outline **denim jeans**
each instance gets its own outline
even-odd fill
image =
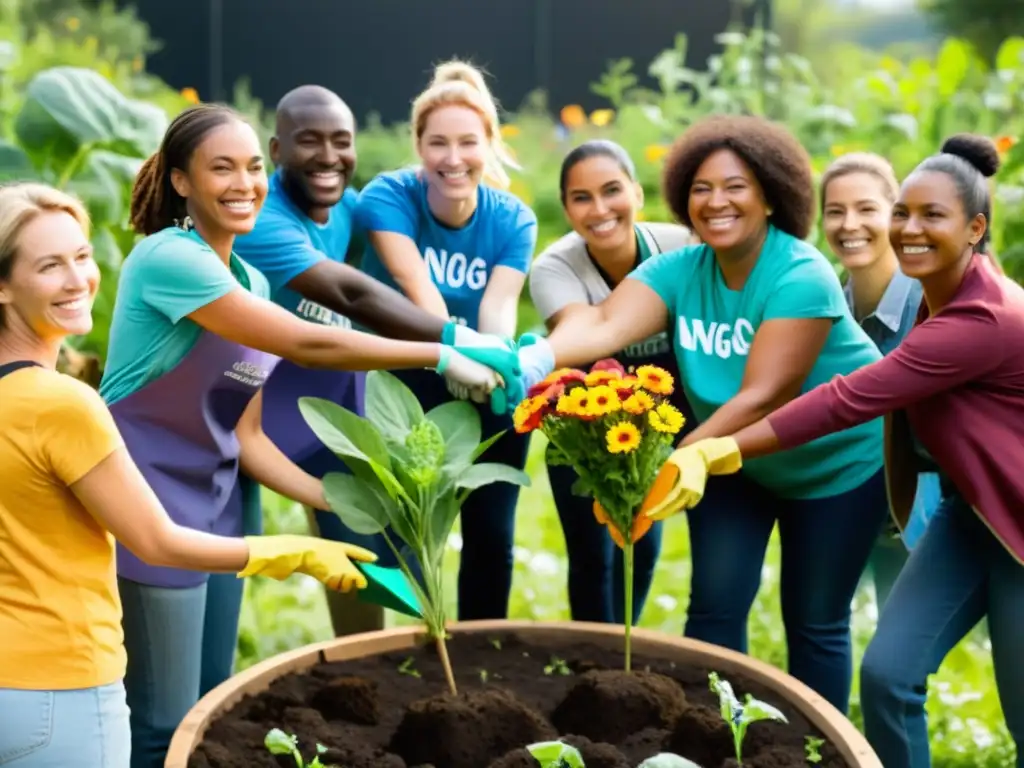
[[[1024,567],[1008,553],[970,507],[957,495],[946,496],[895,584],[861,666],[861,700],[866,736],[886,768],[927,768],[931,765],[925,707],[928,676],[936,672],[949,651],[986,616],[988,622],[997,687],[1009,731],[1017,746],[1017,768],[1024,768],[1024,667],[1020,663],[1021,638],[1024,634]]]
[[[578,476],[571,467],[548,465],[547,469],[553,498],[565,538],[568,560],[568,594],[572,620],[622,624],[625,617],[624,596],[623,552],[613,541],[605,526],[598,524],[593,514],[593,498],[574,495],[571,489]],[[651,586],[662,540],[662,523],[657,522],[634,547],[634,588],[633,621],[638,622]]]
[[[131,745],[128,710],[123,682],[119,681],[112,684],[84,689],[39,691],[0,688],[0,766],[10,768],[128,768]]]
[[[902,536],[893,536],[890,532],[890,525],[885,525],[886,531],[880,536],[872,552],[869,563],[869,569],[876,593],[876,601],[879,613],[887,601],[895,582],[909,557],[909,552],[920,538],[941,501],[942,494],[938,475],[934,473],[920,473],[916,495],[910,519]]]
[[[814,499],[782,499],[742,474],[709,478],[703,501],[688,513],[693,570],[686,636],[746,653],[748,615],[760,585],[764,556],[773,528],[778,521],[781,545],[781,609],[787,638],[789,671],[845,714],[848,706],[852,674],[850,624],[852,599],[888,509],[882,469],[859,487],[836,496]]]
[[[132,768],[162,768],[171,737],[183,718],[204,694],[231,675],[236,644],[243,582],[233,574],[210,575],[207,584],[185,590],[150,586],[119,578],[119,588],[124,611],[123,622],[128,662],[126,679],[127,701],[131,711]]]

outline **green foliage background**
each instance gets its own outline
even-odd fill
[[[686,37],[642,66],[658,81],[655,91],[638,88],[636,62],[612,62],[593,88],[608,100],[608,110],[580,121],[576,110],[565,110],[567,127],[550,118],[568,105],[548,105],[540,92],[505,117],[507,137],[524,169],[515,175],[513,190],[535,209],[541,224],[540,247],[567,231],[557,193],[557,168],[566,149],[589,136],[608,136],[632,152],[646,195],[646,219],[668,219],[659,191],[660,162],[669,143],[694,120],[713,112],[761,114],[786,123],[810,152],[818,174],[837,155],[859,148],[884,153],[903,175],[954,131],[976,131],[1013,142],[1024,126],[1024,39],[999,37],[997,46],[975,35],[983,54],[961,39],[947,38],[934,48],[926,37],[900,47],[906,55],[887,55],[832,38],[807,0],[780,0],[779,36],[733,32],[722,35],[723,53],[710,59],[704,72],[684,67]],[[145,57],[159,46],[131,12],[117,11],[110,0],[88,4],[75,0],[0,0],[0,181],[33,177],[66,187],[85,199],[94,220],[93,241],[105,276],[92,335],[75,343],[103,358],[120,263],[134,241],[126,219],[132,179],[142,159],[156,148],[166,120],[188,104],[191,94],[178,93],[145,71]],[[1014,766],[1013,748],[1004,726],[994,686],[987,638],[982,628],[954,651],[933,680],[929,702],[936,768]],[[543,437],[534,439],[528,470],[534,485],[521,493],[511,616],[544,620],[567,618],[565,548],[543,466]],[[258,579],[248,581],[238,656],[242,667],[275,653],[330,636],[330,626],[320,586],[301,576],[284,583]],[[655,582],[641,625],[673,633],[681,632],[689,577],[689,544],[684,520],[670,521]],[[995,186],[994,246],[1008,273],[1019,279],[1024,272],[1024,147],[1016,143],[1007,153]],[[778,602],[778,546],[773,542],[750,623],[752,654],[784,667],[785,643]],[[384,126],[371,119],[360,129],[358,186],[379,172],[413,160],[406,126]],[[306,531],[305,513],[295,505],[267,493],[265,515],[267,531]],[[856,600],[855,638],[858,659],[874,627],[872,590],[865,588]],[[233,102],[269,138],[271,117],[240,83]],[[453,585],[460,539],[457,533],[450,540],[446,578]],[[537,315],[525,300],[520,317],[523,330],[538,325]],[[876,35],[883,26],[860,18],[857,36]],[[810,49],[810,58],[791,52]]]

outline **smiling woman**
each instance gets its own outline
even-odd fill
[[[484,393],[495,389],[499,376],[444,345],[389,340],[347,329],[307,322],[269,300],[268,280],[233,252],[235,237],[251,232],[266,197],[268,184],[258,140],[251,126],[226,106],[201,105],[186,110],[170,124],[160,149],[141,168],[132,198],[132,222],[143,237],[123,265],[112,321],[108,361],[101,387],[131,455],[174,520],[193,529],[238,536],[244,531],[239,470],[272,490],[316,509],[327,508],[321,481],[295,465],[263,432],[261,387],[282,357],[309,367],[349,370],[431,368]],[[204,689],[231,667],[242,591],[237,579],[152,566],[122,546],[117,555],[129,663],[126,682],[132,715],[134,768],[161,766],[171,734]],[[347,587],[365,586],[365,579],[356,572]]]
[[[879,352],[849,314],[838,279],[828,260],[805,241],[814,219],[814,191],[808,154],[783,127],[756,117],[712,117],[694,125],[678,139],[667,160],[663,180],[664,196],[678,219],[692,229],[702,242],[652,257],[630,274],[598,305],[577,309],[543,341],[521,349],[522,368],[536,377],[556,366],[577,366],[613,353],[650,335],[671,328],[683,391],[700,424],[682,444],[726,434],[753,422],[814,385],[878,360]],[[783,545],[782,606],[788,641],[789,671],[845,712],[851,684],[850,603],[886,513],[881,454],[881,423],[876,421],[765,460],[747,461],[742,476],[710,480],[702,505],[687,516],[692,545],[693,573],[686,636],[745,651],[747,616],[759,586],[764,553],[777,521]],[[677,510],[661,505],[658,516]],[[714,463],[710,452],[699,460]]]

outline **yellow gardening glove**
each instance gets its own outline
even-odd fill
[[[660,471],[649,495],[662,494],[662,498],[651,505],[645,514],[650,518],[661,520],[693,507],[702,500],[708,476],[731,474],[741,470],[742,458],[736,441],[732,437],[704,439],[678,449],[672,453]]]
[[[261,574],[281,581],[296,572],[312,576],[331,589],[344,592],[367,587],[366,577],[353,565],[352,560],[363,562],[374,562],[378,558],[373,552],[354,545],[306,536],[292,535],[274,535],[270,536],[246,536],[245,540],[249,547],[249,560],[244,570],[237,574],[239,578]]]

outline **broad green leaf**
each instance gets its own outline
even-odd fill
[[[497,482],[504,482],[523,487],[530,487],[531,483],[530,477],[524,472],[504,464],[488,462],[469,466],[456,480],[456,487],[471,490]]]
[[[35,169],[28,155],[21,148],[14,144],[0,139],[0,181],[26,180],[33,179],[36,175]]]
[[[647,759],[638,766],[638,768],[701,768],[701,766],[694,762],[678,755],[669,753],[661,753]]]
[[[285,733],[280,729],[274,728],[267,733],[264,742],[265,746],[271,754],[280,755],[291,755],[297,750],[297,737],[293,735],[289,735]]]
[[[374,462],[390,472],[391,461],[387,447],[379,431],[370,421],[328,400],[320,398],[302,397],[299,401],[299,409],[310,428],[327,447],[340,456],[348,456],[367,462]]]
[[[742,720],[748,723],[764,720],[772,720],[784,723],[789,722],[782,712],[773,706],[753,698],[752,696],[748,695],[743,705]]]
[[[443,550],[454,524],[460,513],[460,508],[453,494],[448,493],[436,503],[428,521],[429,531],[432,547],[437,551]]]
[[[527,751],[537,760],[541,768],[562,768],[566,766],[570,768],[586,768],[581,753],[575,748],[560,741],[551,741],[532,744],[526,747]]]
[[[998,51],[995,64],[997,70],[1010,71],[1015,71],[1024,66],[1024,38],[1015,36],[1006,39],[1001,45]]]
[[[366,384],[366,416],[390,441],[401,442],[416,423],[423,421],[424,415],[422,407],[414,394],[399,378],[389,372],[376,370],[368,373]]]
[[[471,463],[473,453],[479,444],[481,437],[481,422],[479,414],[471,404],[463,401],[452,401],[440,405],[428,411],[425,417],[438,426],[445,440],[445,463],[451,467]]]
[[[369,484],[353,475],[335,472],[327,474],[323,479],[324,493],[330,509],[341,518],[342,522],[356,533],[364,535],[373,535],[382,531],[389,523],[389,516],[382,500]]]
[[[478,459],[493,445],[508,431],[503,429],[503,431],[496,433],[480,443],[473,451],[470,460],[475,461]]]
[[[944,99],[950,98],[957,93],[967,74],[971,63],[972,50],[967,42],[954,38],[947,38],[940,49],[936,63],[937,77],[940,96]]]
[[[731,685],[728,681],[721,679],[717,673],[713,672],[709,674],[709,682],[711,691],[715,693],[719,699],[721,715],[726,722],[732,723],[734,714],[740,711],[742,706],[735,694]]]

